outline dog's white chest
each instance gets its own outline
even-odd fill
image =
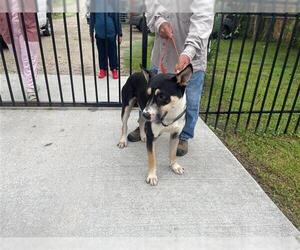
[[[173,134],[174,133],[180,133],[182,130],[185,124],[185,117],[182,117],[181,119],[166,127],[161,124],[152,123],[152,131],[155,138],[161,135],[161,134],[166,132],[169,133]]]

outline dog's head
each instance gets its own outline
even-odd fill
[[[147,93],[149,98],[146,106],[143,111],[143,115],[146,120],[153,122],[159,122],[162,116],[173,109],[175,109],[182,100],[183,96],[184,96],[185,88],[193,73],[193,69],[191,63],[182,70],[182,71],[177,74],[160,74],[154,75],[145,69],[141,68],[148,83],[147,89]]]

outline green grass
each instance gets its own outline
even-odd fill
[[[225,135],[219,132],[219,136],[228,147],[235,155],[261,186],[264,190],[283,212],[294,224],[299,230],[300,226],[300,138],[296,136],[255,135],[254,133],[241,133],[237,134],[229,133]]]
[[[250,132],[254,130],[258,118],[258,114],[252,114],[249,126],[249,132],[244,130],[248,115],[244,114],[240,117],[239,127],[235,135],[234,131],[237,115],[230,115],[227,132],[222,132],[228,115],[220,115],[216,133],[243,164],[270,197],[290,220],[300,229],[300,135],[292,135],[299,115],[293,114],[287,135],[278,135],[285,130],[288,114],[283,114],[278,131],[274,133],[279,115],[273,114],[267,133],[263,134],[269,114],[262,115],[260,126],[257,134]],[[287,50],[286,44],[282,44],[274,67],[269,89],[265,104],[264,110],[270,110],[273,102],[274,96],[282,71],[284,72],[277,100],[274,109],[279,111],[282,106],[298,51],[292,47],[285,69],[283,65]],[[217,111],[219,103],[229,45],[229,40],[221,40],[210,107],[210,111]],[[234,40],[229,63],[220,111],[228,110],[242,43],[240,40]],[[265,43],[258,41],[250,72],[242,110],[249,110],[253,99],[253,94],[257,81],[263,55]],[[271,42],[268,48],[254,103],[253,110],[260,110],[266,86],[271,70],[277,43]],[[237,111],[240,105],[243,88],[245,84],[253,43],[249,38],[245,45],[240,71],[238,75],[236,89],[231,109]],[[201,110],[205,111],[207,106],[209,93],[211,86],[214,61],[214,51],[209,58],[204,91],[201,104]],[[300,71],[298,66],[285,107],[286,111],[291,109],[300,80]],[[133,46],[133,71],[139,71],[139,65],[142,61],[141,54],[141,41],[134,41]],[[209,115],[207,122],[213,129],[216,119],[216,115]],[[148,66],[150,66],[150,55],[153,44],[153,37],[148,44]],[[129,51],[125,51],[125,67],[129,69]],[[299,110],[300,106],[299,100],[295,108]]]

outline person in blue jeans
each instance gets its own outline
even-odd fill
[[[115,79],[118,79],[118,67],[119,67],[118,63],[116,38],[119,37],[118,42],[121,43],[122,39],[122,29],[118,13],[90,13],[89,23],[90,27],[90,34],[93,42],[94,31],[95,31],[95,35],[97,47],[99,58],[99,62],[100,70],[98,74],[98,78],[103,78],[107,76],[108,72],[108,58],[109,60],[109,66],[112,73],[112,77]]]
[[[161,64],[162,56],[164,54],[164,67],[166,67],[167,72],[174,73],[178,72],[185,68],[190,62],[193,66],[194,72],[186,88],[187,109],[186,116],[186,123],[179,137],[179,144],[177,150],[177,156],[184,156],[188,151],[188,141],[194,137],[194,131],[199,115],[199,110],[202,91],[204,82],[205,72],[207,64],[207,50],[208,40],[212,30],[214,17],[213,6],[213,1],[207,0],[206,4],[207,10],[205,13],[175,13],[159,12],[161,6],[151,2],[147,9],[151,9],[152,13],[146,13],[147,20],[147,24],[151,32],[155,32],[155,39],[151,57],[151,61],[154,66],[154,71],[158,69]],[[136,141],[140,140],[139,130],[137,129],[128,135],[128,141]],[[174,40],[175,46],[173,45]]]

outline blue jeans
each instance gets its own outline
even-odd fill
[[[179,138],[186,141],[193,138],[194,136],[194,131],[199,115],[199,110],[202,93],[203,89],[205,74],[206,73],[202,71],[198,71],[194,73],[193,74],[187,86],[185,91],[186,95],[187,105],[186,119],[186,123]],[[158,67],[152,66],[150,70],[155,73],[159,73]]]
[[[204,82],[205,73],[202,71],[198,71],[194,73],[193,74],[186,88],[187,109],[186,116],[186,123],[180,135],[180,139],[182,140],[186,140],[190,139],[194,137],[194,131],[199,115],[199,110],[201,97],[203,88]]]

